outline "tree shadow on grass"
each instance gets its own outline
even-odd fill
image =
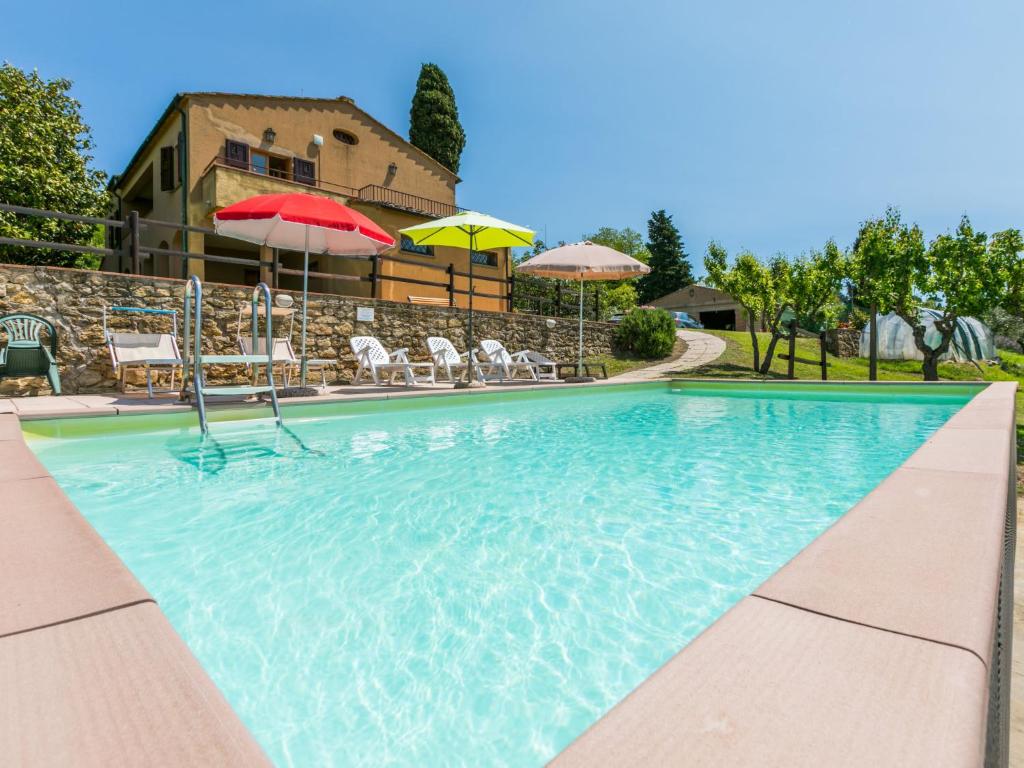
[[[672,373],[685,377],[716,378],[740,378],[761,380],[766,379],[777,379],[786,378],[785,375],[772,371],[766,376],[754,371],[751,367],[732,363],[722,363],[714,362],[709,364],[690,369],[680,370]]]

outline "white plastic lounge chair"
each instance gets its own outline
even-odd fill
[[[152,371],[161,369],[170,371],[170,381],[167,391],[175,391],[175,373],[184,363],[177,345],[176,323],[177,311],[134,307],[103,307],[103,331],[115,374],[118,378],[121,392],[127,392],[127,375],[129,368],[141,368],[145,369],[147,393],[151,399],[154,394]],[[139,333],[110,331],[107,324],[108,311],[112,313],[133,313],[151,315],[167,315],[171,317],[171,333]]]
[[[442,374],[450,381],[456,381],[456,372],[466,370],[466,361],[469,356],[469,352],[464,352],[460,354],[453,343],[442,336],[427,336],[427,347],[430,351],[430,356],[434,363],[434,381],[438,380]],[[481,362],[477,355],[473,355],[473,370],[476,374],[476,378],[482,381],[485,374],[493,374],[495,366],[487,362]],[[462,378],[461,372],[457,378]]]
[[[528,373],[531,379],[535,381],[539,380],[538,370],[539,365],[527,357],[528,351],[524,350],[511,355],[499,340],[487,339],[480,342],[480,348],[490,366],[490,370],[482,374],[481,378],[486,380],[496,377],[500,381],[515,379],[518,372],[523,371]]]
[[[428,337],[426,343],[434,365],[434,377],[436,382],[442,374],[451,382],[455,382],[457,378],[462,376],[457,372],[466,370],[469,353],[459,353],[453,344],[445,337]],[[475,370],[479,378],[481,367],[478,360],[474,359]]]
[[[552,360],[541,353],[529,350],[524,351],[526,359],[535,364],[537,373],[537,378],[541,380],[549,380],[554,381],[558,380],[558,363]]]
[[[408,348],[401,348],[389,354],[376,337],[364,336],[355,336],[350,338],[350,345],[359,365],[352,384],[359,384],[364,373],[369,372],[374,384],[381,384],[382,376],[387,376],[387,384],[393,384],[398,376],[402,374],[406,387],[421,383],[434,383],[434,363],[408,361]],[[417,377],[416,370],[428,370],[426,375]]]

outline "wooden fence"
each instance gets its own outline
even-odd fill
[[[107,247],[54,242],[0,236],[0,245],[96,255],[116,260],[116,272],[142,274],[143,261],[158,255],[180,259],[180,278],[187,279],[189,272],[189,260],[255,267],[270,270],[272,288],[278,288],[281,275],[302,276],[303,270],[282,267],[277,249],[273,249],[271,261],[155,247],[144,243],[142,235],[146,229],[157,227],[179,231],[182,242],[187,242],[187,234],[191,232],[207,235],[217,234],[210,228],[141,217],[133,210],[123,220],[81,215],[0,203],[0,210],[19,215],[77,222],[105,228]],[[379,298],[381,283],[386,281],[444,289],[450,306],[456,306],[456,296],[469,296],[470,290],[456,287],[456,277],[470,278],[469,273],[455,269],[453,264],[441,266],[386,253],[374,256],[336,256],[332,258],[370,263],[368,275],[356,275],[310,272],[309,277],[330,281],[335,285],[356,282],[370,282],[372,298]],[[507,278],[473,273],[473,297],[496,299],[505,302],[507,311],[519,310],[537,314],[564,315],[576,302],[563,300],[562,281],[556,281],[555,296],[536,296],[517,291],[517,280],[514,272]],[[428,280],[384,273],[381,268],[386,261],[437,271],[439,280]],[[507,287],[505,294],[476,290],[476,281]],[[600,320],[600,298],[596,288],[591,305],[594,319]],[[337,290],[340,295],[352,295],[343,290]]]

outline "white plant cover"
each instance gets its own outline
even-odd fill
[[[994,359],[996,355],[993,331],[976,318],[966,317],[957,319],[957,327],[948,350],[940,359],[959,362]],[[878,358],[884,360],[922,360],[923,356],[916,346],[911,326],[895,313],[878,316]],[[935,348],[941,340],[939,332],[934,327],[935,320],[942,317],[940,311],[923,307],[919,313],[926,328],[925,341]],[[870,323],[862,330],[860,342],[860,356],[867,358],[870,353]]]

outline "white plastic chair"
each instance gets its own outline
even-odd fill
[[[526,371],[532,380],[539,381],[539,365],[528,358],[529,351],[525,350],[512,354],[508,352],[500,341],[488,339],[480,342],[480,348],[490,366],[490,370],[486,374],[482,374],[481,378],[488,379],[497,377],[499,381],[515,379],[518,372]]]
[[[526,350],[524,352],[526,359],[535,364],[538,379],[556,381],[558,380],[558,364],[540,352]]]
[[[455,371],[460,369],[465,370],[469,356],[469,352],[460,354],[454,346],[446,337],[428,337],[427,346],[434,364],[435,382],[443,371],[449,381],[456,381]],[[473,357],[474,370],[478,379],[483,381],[485,373],[491,373],[494,367],[491,363],[482,363],[476,354]],[[479,348],[475,351],[479,354]]]
[[[467,368],[469,352],[460,354],[449,339],[442,337],[428,337],[426,343],[434,365],[434,376],[436,382],[442,373],[452,382],[456,381],[456,371],[463,371]]]
[[[352,384],[359,384],[364,373],[369,372],[374,384],[381,384],[382,375],[388,377],[387,384],[393,384],[397,376],[402,375],[406,386],[424,383],[434,384],[434,363],[408,361],[408,348],[402,348],[389,353],[375,337],[367,336],[350,337],[350,345],[359,365]],[[416,369],[426,369],[428,374],[418,378],[416,374]]]

